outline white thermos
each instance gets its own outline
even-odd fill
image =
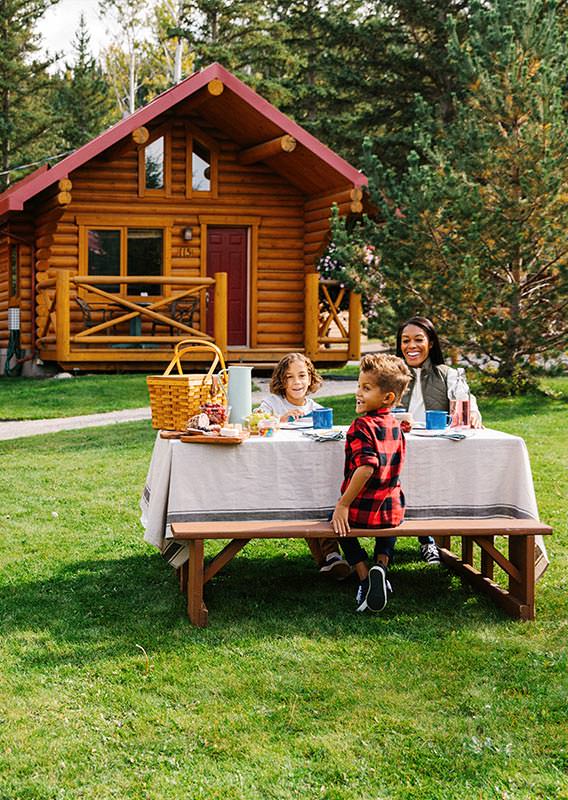
[[[240,423],[252,412],[252,367],[244,366],[229,366],[228,371],[229,380],[228,387],[228,403],[231,408],[229,421],[232,423]]]

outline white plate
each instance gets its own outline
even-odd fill
[[[309,428],[313,428],[313,419],[310,417],[303,418],[299,418],[293,422],[287,422],[281,423],[280,428],[286,430],[292,430]]]

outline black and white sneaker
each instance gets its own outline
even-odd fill
[[[381,565],[374,565],[369,571],[368,578],[360,584],[356,597],[357,607],[357,612],[362,612],[368,610],[375,613],[383,610],[386,606],[389,592],[392,592],[392,587],[386,577],[386,568]]]
[[[420,544],[420,552],[422,560],[429,564],[440,564],[441,562],[438,547],[433,543],[426,544]]]
[[[329,575],[339,580],[343,580],[351,574],[352,569],[348,562],[337,552],[333,552],[326,556],[326,560],[320,568],[320,573]]]

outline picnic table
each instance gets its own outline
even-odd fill
[[[196,522],[290,520],[323,520],[333,509],[338,498],[344,463],[344,441],[315,442],[298,431],[281,431],[273,438],[252,437],[240,445],[219,447],[206,444],[190,444],[156,437],[147,478],[140,504],[146,541],[159,548],[172,566],[179,567],[188,559],[188,543],[171,538],[171,525],[176,522]],[[406,518],[430,520],[450,518],[485,519],[497,517],[538,520],[538,511],[527,449],[522,438],[490,429],[474,430],[465,440],[457,441],[411,434],[407,435],[407,455],[401,479],[407,502]],[[537,536],[535,543],[535,577],[540,577],[549,564],[542,536]]]

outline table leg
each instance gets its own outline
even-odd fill
[[[203,600],[204,570],[204,544],[203,540],[191,540],[188,542],[189,548],[189,560],[187,590],[188,614],[191,622],[198,627],[206,627],[208,622],[208,612]]]

